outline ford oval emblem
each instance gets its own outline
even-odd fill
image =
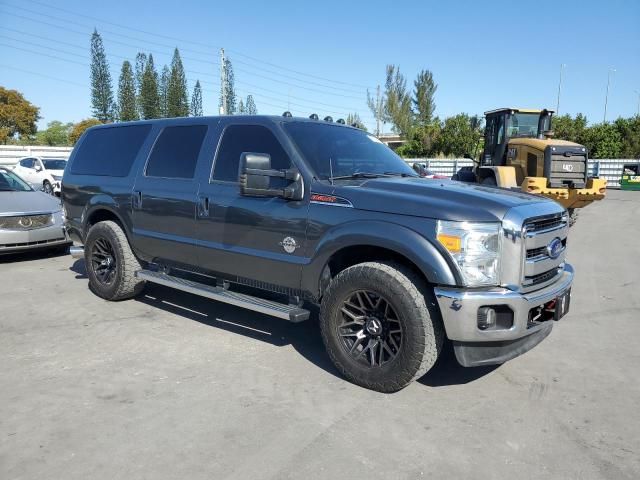
[[[561,253],[563,249],[563,245],[560,238],[556,237],[547,245],[547,253],[549,257],[553,259],[558,258]]]

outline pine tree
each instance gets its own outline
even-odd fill
[[[252,95],[248,95],[246,101],[245,108],[246,114],[251,115],[257,115],[257,109]]]
[[[219,104],[220,107],[224,107],[225,114],[232,115],[236,113],[237,107],[236,103],[237,101],[235,90],[233,68],[230,60],[227,56],[225,59],[225,65],[226,77],[221,87],[221,92]],[[223,104],[223,99],[225,100],[224,105]]]
[[[141,92],[142,82],[147,61],[147,55],[139,51],[136,56],[135,63],[135,72],[134,70],[135,80],[136,98],[138,113],[139,117],[141,115],[140,98]]]
[[[426,125],[431,122],[436,107],[434,99],[434,95],[437,89],[437,85],[434,81],[432,72],[428,70],[422,70],[417,76],[416,80],[414,82],[414,97],[412,100],[416,115],[416,119],[420,125]]]
[[[170,77],[170,70],[168,66],[164,65],[161,75],[159,87],[160,107],[160,116],[165,119],[168,115],[168,106],[167,102],[168,94],[168,89]]]
[[[167,116],[172,117],[184,117],[189,115],[189,103],[187,89],[187,84],[183,66],[178,49],[175,48],[171,64],[171,69],[167,92]]]
[[[131,65],[129,61],[125,60],[123,63],[121,73],[119,78],[118,97],[118,116],[120,121],[129,121],[138,120],[139,118],[136,106],[136,95],[135,82]]]
[[[246,113],[246,110],[242,99],[241,98],[238,104],[238,113],[242,115]]]
[[[110,72],[101,37],[95,28],[91,38],[91,91],[92,111],[94,116],[99,120],[103,122],[108,122],[113,120],[114,103]]]
[[[196,117],[203,116],[202,97],[202,92],[199,80],[196,81],[196,82],[191,100],[190,112],[192,116]]]
[[[140,102],[142,113],[142,118],[147,119],[159,118],[160,114],[160,102],[158,90],[158,76],[155,69],[152,55],[150,53],[145,69],[142,82],[140,98]]]

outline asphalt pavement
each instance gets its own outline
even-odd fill
[[[570,313],[555,325],[551,335],[532,351],[499,367],[464,368],[457,365],[450,349],[427,375],[397,394],[387,395],[366,390],[342,380],[325,354],[316,321],[289,323],[158,286],[149,286],[139,299],[116,303],[104,302],[89,291],[83,263],[68,256],[33,254],[0,258],[0,479],[350,479],[483,478],[640,479],[640,347],[640,192],[610,191],[606,200],[585,208],[569,236],[569,260],[577,270]]]

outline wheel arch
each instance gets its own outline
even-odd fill
[[[460,281],[454,269],[447,260],[428,239],[409,228],[378,221],[357,222],[338,228],[327,234],[318,246],[308,268],[303,270],[302,289],[311,293],[312,297],[319,300],[331,279],[341,271],[355,264],[370,261],[392,261],[406,266],[419,275],[429,284],[448,285],[457,285]]]
[[[83,240],[85,239],[90,228],[98,222],[110,220],[118,224],[123,230],[129,242],[131,241],[130,234],[129,225],[118,211],[117,204],[111,199],[108,196],[107,199],[109,200],[94,198],[91,203],[87,205],[83,217]]]

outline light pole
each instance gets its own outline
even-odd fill
[[[608,102],[608,98],[610,86],[610,82],[611,72],[615,73],[617,69],[610,68],[608,72],[608,76],[606,93],[605,100],[604,112],[603,123],[606,123],[607,106]]]
[[[640,91],[636,90],[633,91],[638,95],[637,117],[638,115],[640,118]]]
[[[564,63],[560,65],[560,72],[558,90],[557,98],[556,115],[560,116],[559,115],[559,111],[560,99],[562,83],[563,73],[563,69],[567,66]]]

